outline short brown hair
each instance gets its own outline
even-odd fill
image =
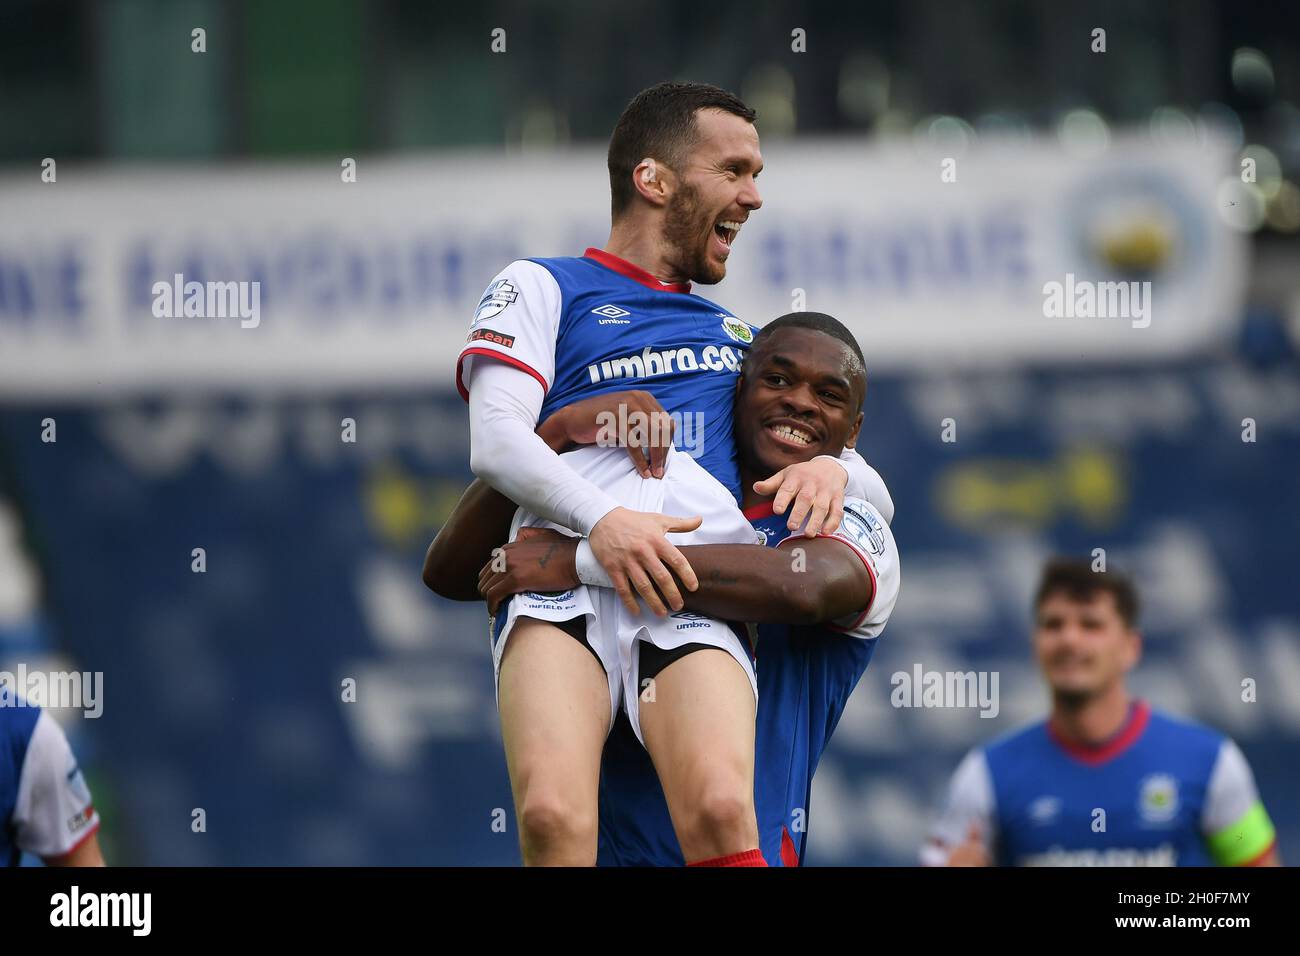
[[[752,124],[757,114],[734,95],[716,86],[690,82],[667,82],[642,90],[625,108],[612,134],[607,161],[610,177],[612,214],[615,219],[629,206],[636,192],[631,177],[637,165],[647,157],[657,159],[672,168],[678,168],[697,139],[696,112],[702,109],[717,109],[739,116]]]
[[[1139,603],[1137,592],[1131,580],[1124,574],[1116,570],[1094,571],[1088,561],[1065,557],[1057,557],[1050,560],[1044,567],[1034,602],[1034,610],[1038,610],[1049,596],[1062,591],[1071,600],[1083,602],[1089,601],[1099,592],[1111,593],[1121,618],[1129,628],[1135,627],[1138,619]]]

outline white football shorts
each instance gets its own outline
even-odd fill
[[[630,614],[613,589],[582,586],[557,594],[522,593],[513,597],[493,628],[493,663],[499,686],[500,661],[515,622],[520,616],[559,623],[581,616],[586,619],[586,639],[605,669],[611,700],[610,729],[621,701],[640,740],[640,697],[637,642],[646,641],[667,651],[688,643],[699,643],[720,648],[730,654],[744,670],[758,700],[752,648],[727,622],[685,611],[659,619],[641,603],[640,614]],[[688,455],[672,448],[666,459],[664,479],[642,479],[625,449],[586,446],[562,455],[567,464],[631,510],[661,513],[676,517],[702,516],[702,524],[696,531],[666,535],[673,545],[760,543],[757,534],[741,512],[732,494]],[[521,509],[516,514],[510,535],[513,541],[520,527],[546,527],[572,533]]]

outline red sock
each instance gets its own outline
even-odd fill
[[[767,864],[759,849],[755,848],[741,853],[706,859],[688,863],[688,867],[766,867]]]

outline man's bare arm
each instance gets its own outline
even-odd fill
[[[873,596],[873,582],[861,559],[846,546],[827,539],[791,539],[792,545],[775,549],[760,545],[700,545],[681,548],[702,584],[686,598],[687,609],[722,619],[761,623],[814,624],[837,620],[868,607]]]
[[[692,545],[679,548],[697,574],[700,587],[686,596],[686,609],[724,619],[763,623],[813,624],[836,620],[862,610],[873,598],[873,580],[861,560],[845,545],[823,538],[807,540],[795,537],[790,547],[772,548],[760,545]],[[578,541],[556,534],[544,534],[506,546],[506,570],[499,571],[487,563],[479,574],[479,588],[492,607],[510,594],[534,590],[556,590],[578,585],[574,559]]]
[[[107,867],[99,844],[97,834],[93,834],[65,855],[54,857],[47,857],[43,858],[46,865],[52,867]]]
[[[459,601],[477,601],[482,599],[477,589],[477,575],[475,569],[492,560],[494,550],[507,541],[517,505],[477,477],[464,493],[427,551],[423,569],[423,582],[433,591],[443,597]]]

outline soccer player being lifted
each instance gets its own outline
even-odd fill
[[[595,861],[600,754],[621,702],[634,732],[653,758],[688,862],[762,865],[752,799],[756,680],[745,632],[712,617],[669,617],[684,606],[677,580],[690,592],[699,582],[675,544],[751,543],[755,533],[739,510],[739,477],[730,414],[736,374],[757,329],[691,291],[691,284],[721,281],[735,236],[762,201],[755,181],[763,166],[752,110],[722,89],[671,82],[641,92],[624,111],[610,141],[609,164],[613,222],[607,246],[573,258],[517,260],[497,275],[483,296],[457,364],[457,385],[470,406],[471,466],[475,474],[521,507],[515,526],[549,526],[585,536],[577,563],[584,585],[562,595],[519,594],[492,635],[499,713],[525,863],[588,864]],[[589,445],[558,456],[534,430],[557,410],[583,398],[641,388],[683,423],[702,424],[692,457],[674,450],[638,470],[624,449]],[[761,490],[776,495],[775,510],[811,535],[838,526],[845,489],[867,497],[875,473],[851,450],[840,461],[828,456],[790,466],[767,480]],[[690,654],[657,683],[657,706],[641,720],[632,648],[640,642],[670,653],[688,644],[708,650]],[[786,427],[783,440],[806,447],[813,436]]]
[[[1094,572],[1086,561],[1058,559],[1046,565],[1036,596],[1033,649],[1053,699],[1049,719],[970,751],[953,775],[945,808],[920,856],[923,864],[959,866],[1091,865],[1134,866],[1279,865],[1274,828],[1262,803],[1246,759],[1234,742],[1213,730],[1160,713],[1129,694],[1125,678],[1141,657],[1141,637],[1137,629],[1138,598],[1132,583],[1118,571]]]

